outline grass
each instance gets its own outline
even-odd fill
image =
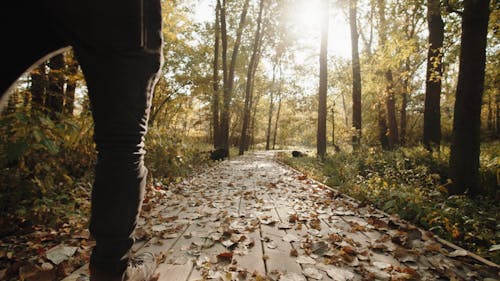
[[[354,152],[342,152],[330,155],[322,162],[314,157],[293,158],[288,154],[281,154],[281,160],[289,165],[330,186],[361,201],[371,204],[384,211],[395,214],[452,242],[495,262],[500,264],[500,252],[497,248],[500,243],[500,207],[498,201],[499,196],[497,174],[500,170],[498,154],[499,142],[483,144],[481,158],[481,183],[485,195],[473,199],[466,196],[449,196],[446,187],[449,183],[448,174],[448,150],[443,148],[440,152],[430,153],[421,147],[401,148],[394,151],[385,151],[366,147]]]

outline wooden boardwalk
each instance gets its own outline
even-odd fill
[[[134,247],[135,252],[148,251],[156,254],[160,262],[156,272],[159,281],[214,280],[280,280],[284,281],[319,280],[499,280],[499,268],[495,264],[479,261],[470,253],[444,241],[438,240],[429,233],[367,206],[361,207],[357,202],[307,178],[299,173],[274,161],[271,154],[262,152],[225,161],[203,173],[177,184],[156,191],[147,198],[137,234],[140,239]],[[86,280],[88,275],[87,265],[63,280]]]

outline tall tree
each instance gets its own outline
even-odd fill
[[[427,18],[429,34],[428,44],[429,42],[427,61],[426,86],[425,98],[424,121],[423,143],[427,149],[431,150],[431,145],[436,145],[439,147],[441,139],[441,124],[440,103],[442,71],[443,42],[444,38],[444,23],[441,16],[440,0],[427,0]]]
[[[266,134],[266,145],[265,149],[268,150],[270,149],[271,127],[272,123],[272,119],[274,112],[274,94],[276,79],[276,73],[279,61],[278,59],[278,55],[276,54],[274,61],[273,59],[273,64],[272,79],[269,94],[269,105],[268,118]]]
[[[239,24],[236,33],[236,37],[233,48],[229,69],[227,67],[227,57],[228,45],[226,17],[226,1],[223,0],[221,10],[221,37],[223,50],[222,51],[222,55],[224,82],[223,107],[221,113],[221,129],[220,133],[221,139],[221,148],[225,149],[229,154],[229,142],[230,120],[230,109],[232,101],[236,62],[238,55],[242,35],[246,20],[249,4],[249,0],[245,0],[242,11],[241,12]]]
[[[350,0],[349,15],[351,37],[352,55],[352,70],[353,76],[352,99],[352,126],[355,131],[352,137],[352,141],[353,147],[359,146],[361,137],[362,122],[361,103],[361,94],[362,90],[361,83],[361,78],[360,63],[358,45],[358,36],[359,36],[357,28],[357,0]]]
[[[497,92],[496,97],[496,115],[495,119],[496,127],[496,134],[497,138],[500,137],[500,92]]]
[[[462,27],[459,70],[454,111],[453,130],[450,157],[450,172],[453,183],[449,188],[450,194],[463,194],[468,190],[470,195],[474,196],[480,193],[479,180],[480,128],[480,120],[482,97],[484,89],[486,53],[487,32],[489,16],[489,0],[465,0],[462,18]]]
[[[78,80],[81,78],[78,74],[78,63],[72,51],[66,53],[66,62],[65,77],[66,87],[64,95],[64,108],[63,112],[68,115],[73,115],[75,98],[75,94]]]
[[[46,93],[46,85],[47,81],[46,68],[46,62],[43,62],[36,68],[31,72],[31,83],[30,88],[32,99],[32,110],[43,109],[45,105]]]
[[[400,141],[402,145],[405,145],[407,140],[407,110],[409,97],[411,93],[411,80],[410,82],[411,77],[410,72],[411,74],[411,64],[409,56],[404,63],[405,74],[402,79],[402,84],[403,84],[401,105],[400,112]]]
[[[56,118],[58,114],[63,113],[64,95],[64,89],[65,79],[63,71],[65,66],[64,57],[62,53],[51,58],[48,65],[50,69],[49,74],[48,85],[47,92],[46,105],[49,111],[49,115],[53,118]]]
[[[247,147],[248,137],[248,129],[249,125],[252,106],[253,92],[253,81],[256,69],[259,61],[258,57],[260,41],[262,39],[261,34],[262,15],[264,8],[264,0],[260,0],[259,9],[255,34],[252,53],[247,71],[247,75],[245,93],[245,98],[243,116],[243,120],[241,136],[239,146],[239,155],[243,155]]]
[[[321,0],[321,40],[319,64],[320,64],[319,75],[318,107],[318,116],[317,139],[317,155],[322,159],[324,159],[326,152],[326,131],[327,109],[327,66],[328,44],[329,13],[328,0]]]
[[[376,102],[377,113],[378,111],[377,119],[378,123],[379,139],[381,145],[384,150],[386,150],[390,149],[389,139],[387,134],[388,128],[387,129],[386,115],[386,111],[381,101]]]
[[[220,0],[217,0],[215,11],[215,20],[214,24],[215,28],[214,49],[213,72],[213,83],[212,87],[213,91],[212,96],[212,119],[213,141],[214,148],[219,148],[221,145],[220,122],[220,112],[219,105],[220,101],[219,90],[219,73],[220,33],[220,15],[221,7]]]
[[[388,67],[383,71],[386,82],[385,96],[386,108],[387,128],[388,148],[392,149],[399,143],[398,128],[396,114],[395,98],[393,73],[390,67]],[[379,18],[380,23],[379,34],[380,46],[382,49],[386,49],[388,28],[386,17],[386,7],[385,0],[378,0]]]
[[[281,111],[282,103],[282,97],[281,90],[279,91],[278,102],[278,106],[275,120],[275,124],[273,134],[273,142],[272,149],[274,150],[276,145],[278,128],[279,120]]]

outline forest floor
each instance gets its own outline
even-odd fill
[[[137,241],[133,252],[151,251],[158,257],[157,280],[286,280],[290,281],[307,280],[500,280],[500,267],[412,225],[396,216],[391,216],[331,189],[276,161],[273,153],[258,152],[244,156],[231,158],[177,184],[152,187],[148,189],[137,231]],[[28,274],[35,267],[49,272],[76,253],[87,257],[92,241],[80,240],[86,242],[76,248],[61,244],[50,250],[37,260],[38,264],[26,269],[23,280],[55,280],[38,273]],[[85,264],[64,279],[65,281],[88,280],[88,265]]]

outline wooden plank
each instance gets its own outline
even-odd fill
[[[71,274],[63,279],[62,281],[77,281],[80,277],[81,279],[79,280],[86,280],[87,277],[88,279],[90,274],[89,269],[89,265],[88,263],[82,266]]]
[[[149,250],[153,253],[159,254],[163,249],[168,249],[177,239],[171,239],[167,241],[162,239],[163,245],[162,247],[155,245],[159,240],[156,236],[146,241],[138,241],[132,246],[131,253],[141,253]],[[173,215],[179,213],[181,208],[177,206],[168,206],[160,204],[150,211],[143,214],[149,217],[156,216],[163,213],[170,213]],[[75,281],[79,278],[89,278],[90,274],[89,269],[89,264],[87,263],[63,279],[63,281]],[[148,247],[152,247],[156,250],[150,250],[152,249]],[[141,219],[145,219],[142,216]]]
[[[279,216],[283,221],[287,221],[289,214],[296,211],[291,207],[290,203],[289,198],[284,197],[280,197],[280,200],[276,199],[276,207],[275,209]],[[301,230],[293,229],[287,230],[287,233],[291,233],[299,238],[306,236],[310,236],[307,231],[310,227],[306,224],[303,224]],[[307,255],[304,250],[302,250],[298,242],[293,243],[295,249],[297,250],[299,255]],[[320,233],[325,236],[329,235],[328,230],[329,229],[327,225],[323,223]],[[317,269],[315,265],[307,264],[301,264],[302,270],[306,270],[308,268],[313,268]],[[325,272],[319,271],[323,276],[322,280],[329,281],[333,281]],[[307,280],[313,281],[316,279],[308,278]]]
[[[289,272],[301,274],[302,273],[302,269],[296,261],[295,257],[289,255],[294,248],[291,243],[283,241],[283,237],[288,233],[284,230],[278,229],[276,225],[269,225],[261,224],[260,226],[261,236],[265,239],[270,239],[269,243],[275,243],[270,249],[267,242],[262,241],[263,253],[265,256],[265,262],[268,275],[274,272],[278,272],[285,273]],[[274,221],[283,222],[277,214],[275,204],[269,200],[268,201],[273,203],[273,209],[262,210],[263,215],[270,216]],[[263,191],[256,193],[260,200],[266,197]],[[275,245],[276,248],[272,249]]]
[[[193,256],[188,254],[188,250],[193,243],[202,243],[203,241],[201,238],[193,236],[180,236],[169,252],[169,254],[164,262],[158,265],[155,273],[159,278],[159,280],[177,280],[182,281],[186,280],[190,274],[193,267]],[[188,234],[194,231],[201,231],[195,224],[190,224],[187,228],[184,234]],[[153,247],[152,250],[154,251],[158,250]]]
[[[254,241],[254,246],[248,249],[248,254],[240,256],[241,255],[235,255],[234,258],[237,262],[240,267],[246,270],[251,273],[255,272],[262,276],[266,276],[266,270],[263,255],[262,241],[261,237],[260,228],[256,230],[245,234],[246,238]],[[247,210],[251,211],[256,209],[252,207],[255,206],[255,200],[249,200],[240,195],[240,201],[238,213],[241,215],[245,214]]]

